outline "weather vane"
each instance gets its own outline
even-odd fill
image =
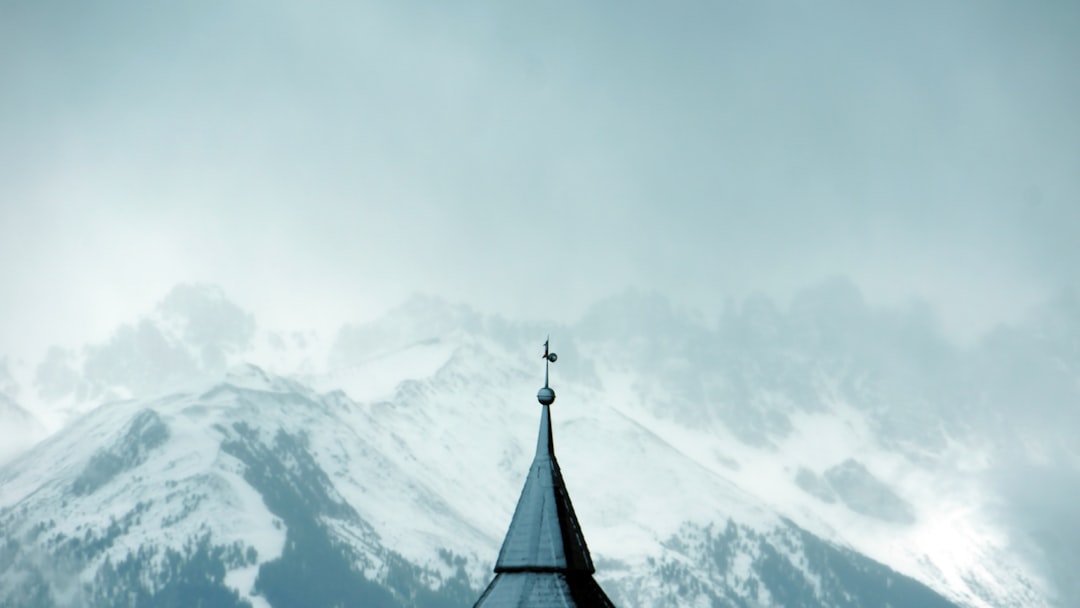
[[[549,386],[549,371],[550,363],[557,362],[557,357],[556,353],[550,351],[549,347],[550,337],[544,342],[544,353],[542,356],[545,360],[545,384],[539,391],[537,395],[538,400],[542,405],[547,406],[553,403],[555,399],[555,392]]]

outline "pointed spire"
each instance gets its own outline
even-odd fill
[[[605,608],[613,605],[592,577],[595,569],[555,456],[549,406],[554,402],[555,394],[549,385],[549,367],[558,357],[549,350],[549,342],[545,342],[545,382],[537,396],[542,408],[536,452],[494,569],[496,576],[473,607],[563,607],[585,606]]]
[[[514,571],[581,571],[592,573],[594,568],[555,456],[549,408],[556,395],[549,385],[549,364],[557,360],[557,355],[550,351],[549,340],[544,343],[545,383],[538,393],[538,401],[543,405],[535,455],[495,568],[495,572]]]
[[[549,406],[543,405],[535,456],[495,567],[495,572],[524,571],[581,571],[591,573],[595,570],[554,453]]]

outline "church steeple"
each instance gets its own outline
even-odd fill
[[[549,406],[555,401],[555,392],[548,386],[549,366],[558,358],[545,341],[545,383],[536,396],[542,408],[536,452],[494,569],[496,575],[473,608],[516,607],[615,607],[592,577],[595,569],[555,456]]]

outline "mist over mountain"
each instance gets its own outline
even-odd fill
[[[0,588],[0,605],[460,606],[485,585],[535,441],[540,345],[549,334],[560,359],[553,369],[555,445],[604,586],[620,606],[1068,606],[1079,595],[1080,385],[1080,3],[991,0],[909,3],[691,1],[684,3],[443,3],[408,0],[149,3],[107,0],[90,3],[0,2]]]
[[[372,323],[343,326],[335,336],[265,329],[211,285],[179,285],[142,319],[120,326],[104,344],[54,347],[39,364],[4,365],[1,417],[5,430],[53,423],[51,437],[31,448],[12,444],[0,477],[5,603],[13,605],[97,605],[129,593],[157,603],[195,597],[218,598],[215,605],[296,605],[295,589],[326,584],[286,564],[322,563],[339,581],[320,601],[330,605],[354,592],[385,605],[467,605],[485,581],[526,466],[535,421],[530,403],[538,382],[537,340],[550,333],[561,358],[554,367],[556,443],[604,585],[625,606],[682,605],[694,600],[719,605],[881,605],[891,588],[893,605],[928,605],[924,592],[961,606],[1066,605],[1080,558],[1072,514],[1080,473],[1076,448],[1080,324],[1076,296],[1064,291],[1019,324],[1000,327],[972,345],[958,346],[943,336],[929,307],[916,302],[905,308],[874,307],[848,281],[836,278],[805,289],[785,307],[762,295],[731,303],[713,314],[681,309],[659,294],[629,291],[595,303],[579,321],[566,325],[511,320],[420,295]]]
[[[54,345],[35,370],[34,385],[40,397],[51,402],[74,398],[77,402],[146,394],[181,386],[194,380],[219,375],[227,368],[227,357],[250,349],[254,332],[253,317],[225,299],[220,289],[208,286],[180,285],[172,290],[146,318],[118,327],[106,343],[87,345],[77,352]]]

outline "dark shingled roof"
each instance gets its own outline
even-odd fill
[[[543,405],[536,453],[495,567],[496,575],[473,608],[524,607],[615,607],[592,577],[595,570],[554,453],[549,406]]]

